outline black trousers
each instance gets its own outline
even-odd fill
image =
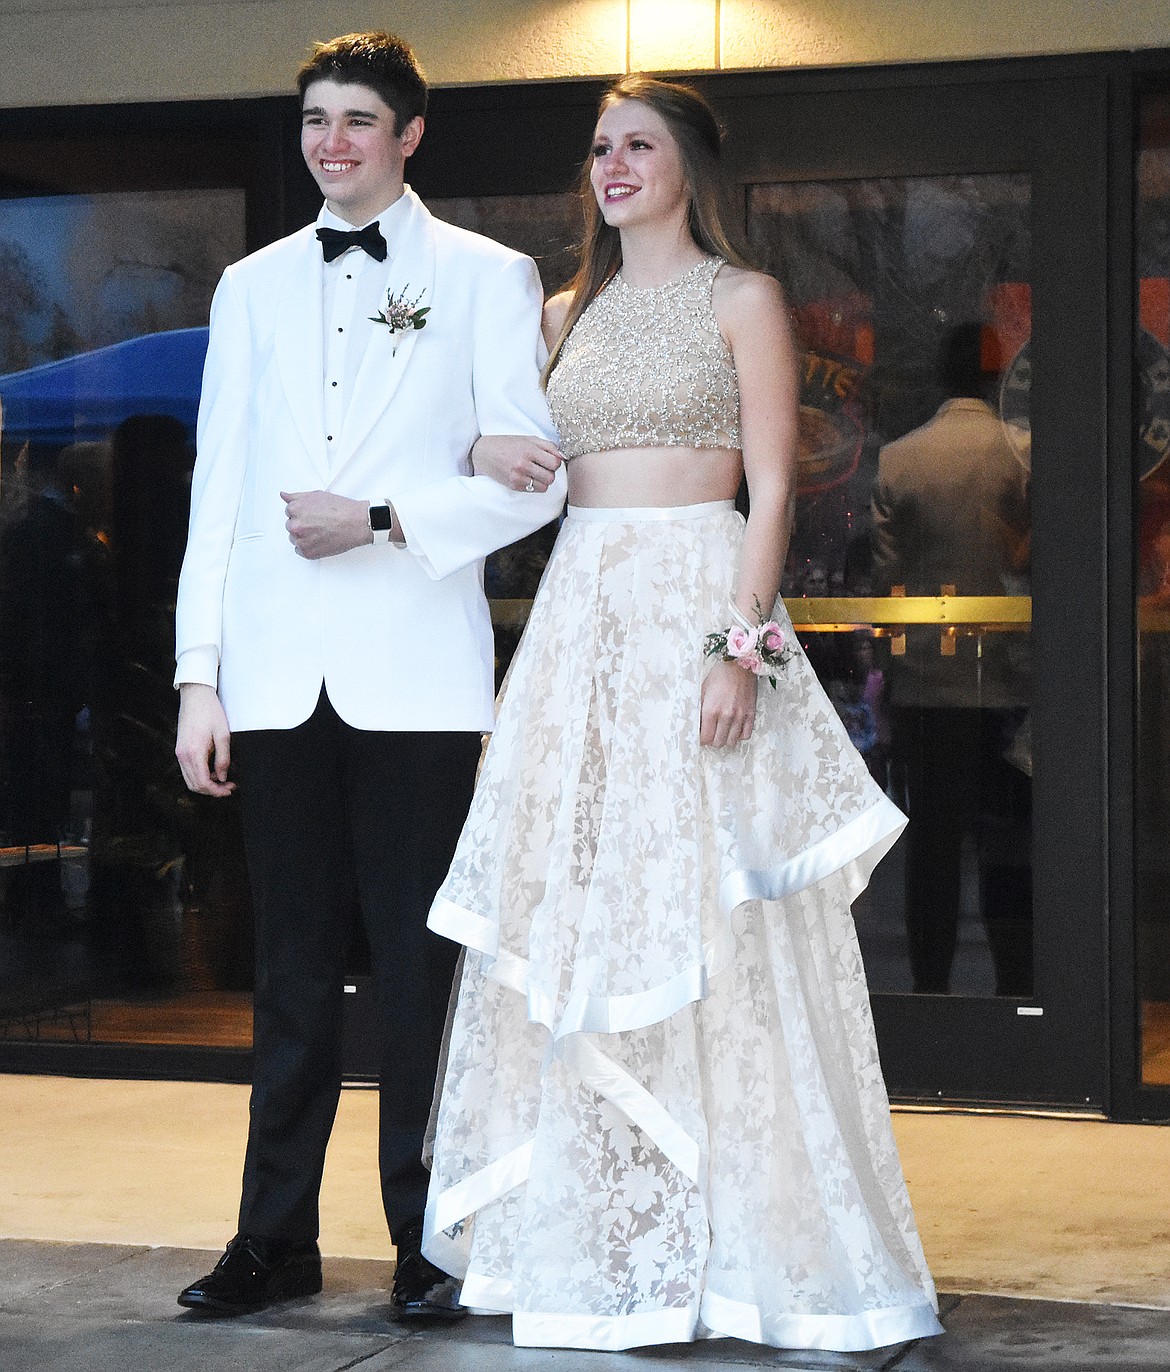
[[[978,859],[981,913],[994,966],[997,995],[1026,996],[1033,993],[1031,834],[1031,782],[1002,756],[1016,713],[992,708],[896,708],[893,713],[895,751],[906,782],[910,823],[907,830],[906,925],[914,992],[948,993],[957,940],[962,896],[962,850],[965,836],[974,843]]]
[[[424,1209],[428,1177],[420,1157],[458,948],[425,929],[426,911],[449,865],[470,801],[480,746],[478,733],[365,732],[343,723],[323,692],[313,716],[295,729],[239,732],[232,739],[233,774],[238,782],[256,922],[253,1085],[239,1224],[241,1233],[304,1242],[319,1235],[318,1198],[325,1153],[340,1094],[343,981],[356,892],[369,945],[377,1008],[381,1072],[379,1156],[383,1204],[392,1235]]]

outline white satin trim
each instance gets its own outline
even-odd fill
[[[468,1274],[468,1251],[461,1241],[460,1223],[465,1219],[526,1181],[530,1172],[534,1140],[530,1139],[460,1182],[437,1194],[432,1189],[428,1195],[424,1216],[422,1251],[429,1260],[444,1271],[463,1280],[464,1287],[459,1300],[468,1307],[496,1313],[510,1311],[512,1302],[512,1284],[501,1279],[489,1290],[484,1278]]]
[[[642,1028],[670,1017],[684,1006],[706,998],[708,981],[727,967],[734,955],[734,937],[728,924],[722,924],[715,938],[703,944],[703,963],[686,968],[664,983],[630,994],[611,996],[575,991],[557,1020],[553,994],[533,980],[529,960],[499,948],[497,924],[442,897],[436,897],[428,917],[428,929],[478,952],[485,958],[484,975],[525,997],[529,1022],[545,1025],[556,1042],[578,1033],[614,1033]],[[720,881],[720,901],[724,915],[729,917],[738,906],[751,900],[780,900],[841,870],[846,871],[848,896],[851,902],[864,890],[873,869],[897,839],[907,820],[900,810],[884,796],[873,807],[809,849],[773,867],[763,869],[733,868]]]
[[[547,1028],[556,1042],[578,1033],[613,1033],[642,1028],[668,1018],[686,1005],[705,998],[709,979],[726,968],[734,954],[734,938],[729,928],[721,928],[716,937],[703,945],[703,962],[685,969],[663,984],[638,992],[614,996],[595,995],[580,990],[572,994],[560,1017],[556,1017],[554,995],[532,980],[530,960],[498,948],[498,926],[442,897],[436,897],[427,919],[428,929],[483,955],[483,975],[526,998],[528,1019]]]
[[[906,816],[884,794],[874,806],[827,837],[795,856],[773,867],[762,869],[735,868],[724,876],[720,884],[720,901],[724,912],[729,914],[739,905],[751,900],[779,900],[811,886],[837,871],[847,870],[850,903],[863,891],[874,868],[894,843],[907,823]],[[863,864],[858,861],[863,855],[867,859]]]
[[[546,1025],[558,1040],[577,1033],[617,1033],[642,1028],[667,1018],[686,1005],[705,998],[713,945],[704,946],[704,962],[682,970],[668,981],[642,991],[619,995],[598,995],[579,990],[571,994],[558,1021],[555,1016],[555,997],[543,988],[528,986],[528,1016],[530,1021]],[[494,979],[494,968],[485,973]]]
[[[576,1034],[559,1040],[555,1050],[588,1088],[612,1102],[632,1123],[646,1135],[675,1166],[697,1185],[701,1179],[706,1141],[692,1138],[649,1091],[584,1035]],[[467,1257],[457,1241],[445,1233],[528,1179],[535,1140],[529,1140],[439,1194],[429,1193],[424,1220],[423,1252],[430,1260],[454,1276],[465,1276]],[[501,1309],[475,1288],[465,1294],[464,1304]]]
[[[586,507],[567,505],[566,518],[582,522],[608,523],[669,522],[701,518],[735,509],[735,500],[720,500],[673,507]]]
[[[514,1306],[514,1284],[510,1279],[499,1277],[490,1278],[474,1272],[469,1272],[463,1281],[459,1302],[474,1314],[511,1314]]]
[[[943,1333],[933,1306],[927,1303],[870,1310],[850,1315],[824,1314],[793,1314],[763,1318],[758,1307],[730,1299],[708,1290],[701,1296],[700,1317],[713,1334],[782,1348],[848,1352],[874,1349]]]
[[[441,895],[436,895],[428,913],[427,927],[442,936],[471,948],[489,957],[496,957],[498,946],[498,925],[493,921],[454,903]],[[523,982],[516,988],[522,995],[525,989]],[[526,972],[527,962],[521,959],[516,960],[523,963]]]
[[[688,1178],[700,1181],[706,1141],[692,1138],[645,1088],[606,1055],[588,1035],[640,1028],[662,1020],[706,996],[708,979],[726,967],[734,955],[734,939],[728,920],[704,947],[704,961],[660,985],[635,994],[609,997],[581,993],[571,997],[558,1024],[552,997],[532,982],[530,961],[498,948],[498,925],[442,897],[435,898],[428,919],[428,928],[483,955],[485,975],[526,999],[529,1019],[549,1029],[553,1048],[587,1085],[618,1107]],[[907,820],[894,804],[884,797],[872,808],[802,854],[765,870],[735,868],[721,880],[720,895],[725,916],[746,901],[779,899],[846,868],[851,900],[863,890],[873,869],[900,833]],[[439,1267],[459,1277],[466,1272],[467,1254],[446,1232],[527,1180],[534,1146],[531,1139],[443,1192],[429,1195],[424,1224],[424,1254]],[[761,1325],[757,1308],[705,1293],[703,1322],[718,1333],[759,1342],[778,1342]],[[683,1335],[647,1337],[617,1328],[633,1316],[598,1320],[581,1316],[580,1343],[553,1342],[553,1346],[623,1348],[649,1342],[687,1341],[693,1337],[693,1323]],[[845,1333],[855,1322],[890,1318],[888,1311],[864,1316],[792,1316],[787,1321],[820,1321],[817,1339],[856,1338],[858,1343],[803,1342],[785,1332],[778,1346],[838,1348],[840,1352],[872,1346],[872,1332]],[[500,1280],[467,1275],[464,1304],[497,1312],[509,1308]],[[534,1347],[548,1316],[523,1316]],[[610,1324],[615,1342],[588,1343]],[[893,1334],[887,1343],[938,1331],[935,1327],[920,1334]],[[826,1321],[847,1322],[833,1333]],[[675,1320],[680,1312],[661,1312]]]
[[[525,1181],[529,1175],[534,1141],[530,1139],[467,1179],[445,1190],[428,1209],[424,1222],[424,1239],[432,1234],[450,1228],[482,1206],[497,1199]]]
[[[625,1316],[605,1317],[518,1312],[513,1313],[513,1342],[516,1347],[557,1347],[617,1351],[660,1344],[688,1342],[694,1338],[697,1322],[696,1312],[690,1308],[639,1312]]]
[[[563,1058],[578,1074],[582,1082],[617,1106],[659,1149],[681,1171],[694,1183],[699,1184],[703,1151],[701,1143],[688,1135],[654,1096],[621,1067],[601,1052],[591,1040],[581,1035],[577,1035],[564,1042],[560,1049]]]
[[[574,1348],[614,1351],[660,1344],[690,1342],[701,1334],[711,1338],[733,1337],[776,1348],[847,1353],[881,1348],[943,1333],[933,1307],[926,1303],[882,1309],[850,1315],[795,1314],[762,1319],[759,1308],[707,1292],[703,1296],[698,1314],[692,1309],[663,1309],[624,1316],[598,1317],[513,1311],[513,1341],[515,1346]],[[491,1295],[493,1310],[501,1310],[502,1288],[510,1284],[496,1280],[477,1282],[471,1292],[478,1299]],[[464,1293],[473,1287],[471,1277]]]

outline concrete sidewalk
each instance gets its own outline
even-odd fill
[[[928,1260],[939,1290],[1170,1309],[1170,1128],[1063,1119],[898,1111],[892,1121]],[[204,1083],[0,1076],[0,1238],[220,1251],[235,1230],[248,1114],[248,1087]],[[345,1090],[331,1137],[321,1197],[321,1247],[327,1255],[381,1261],[394,1257],[381,1210],[377,1157],[377,1095],[371,1090]]]
[[[665,1372],[736,1367],[879,1372],[1018,1372],[1040,1368],[1066,1372],[1099,1372],[1103,1369],[1162,1372],[1170,1367],[1170,1310],[955,1295],[942,1298],[945,1336],[864,1354],[788,1353],[725,1339],[622,1354],[512,1348],[507,1319],[473,1317],[444,1330],[404,1330],[387,1319],[387,1294],[393,1263],[349,1258],[327,1259],[323,1294],[248,1316],[223,1321],[181,1310],[174,1301],[179,1288],[210,1266],[217,1255],[203,1250],[0,1240],[0,1368],[5,1372],[359,1372],[544,1372]]]

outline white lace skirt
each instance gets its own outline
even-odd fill
[[[671,510],[569,510],[511,669],[473,805],[450,872],[432,909],[429,926],[467,947],[439,1105],[423,1251],[439,1266],[463,1278],[463,1303],[483,1311],[511,1312],[517,1345],[618,1349],[722,1334],[785,1347],[857,1351],[939,1332],[935,1298],[899,1166],[849,905],[905,821],[873,781],[799,650],[775,690],[761,682],[753,738],[727,750],[698,745],[704,635],[726,623],[744,524],[729,502]]]

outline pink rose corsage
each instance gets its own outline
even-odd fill
[[[775,620],[764,620],[762,610],[757,599],[755,606],[759,622],[753,626],[732,602],[730,610],[735,621],[728,629],[708,633],[705,643],[705,656],[733,662],[742,669],[767,678],[771,686],[775,689],[779,672],[793,653],[781,626]]]

